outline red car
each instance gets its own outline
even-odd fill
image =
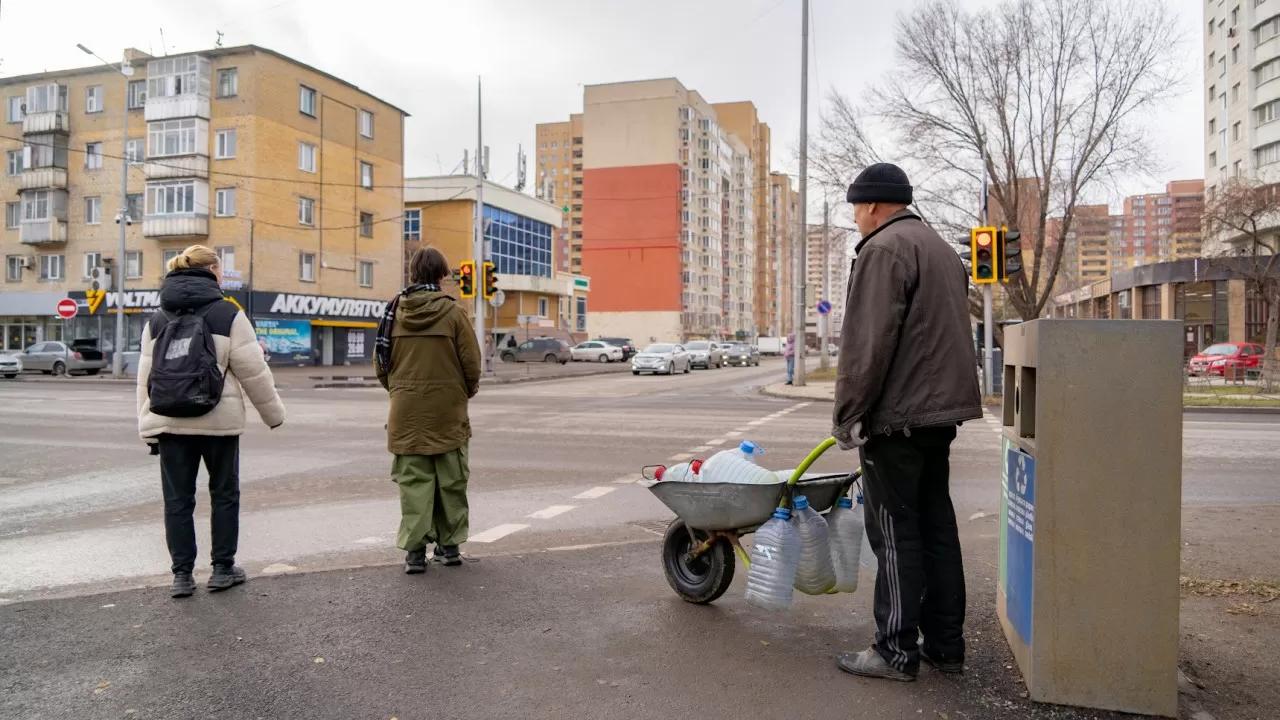
[[[1219,343],[1211,346],[1191,358],[1188,362],[1188,373],[1192,375],[1202,375],[1206,374],[1221,376],[1225,375],[1225,367],[1235,366],[1247,369],[1259,367],[1264,355],[1264,349],[1262,345],[1251,343]]]

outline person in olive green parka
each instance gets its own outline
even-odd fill
[[[446,258],[435,248],[419,248],[410,261],[411,285],[393,300],[379,327],[376,348],[376,370],[379,381],[390,393],[390,406],[387,425],[389,451],[394,455],[392,477],[399,487],[402,514],[396,545],[406,551],[405,572],[414,574],[426,571],[426,544],[436,542],[435,554],[447,567],[461,564],[458,546],[468,538],[468,445],[471,435],[467,401],[478,392],[481,369],[481,354],[470,319],[461,305],[441,290],[440,283],[451,274]]]

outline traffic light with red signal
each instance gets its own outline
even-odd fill
[[[460,296],[465,299],[474,298],[476,294],[475,275],[475,261],[469,259],[461,262],[459,269],[459,281]]]
[[[977,285],[997,283],[999,276],[999,264],[996,252],[997,231],[996,227],[976,227],[971,229],[970,243],[973,282]]]
[[[494,263],[486,260],[483,264],[483,277],[482,281],[483,295],[485,300],[492,300],[497,291],[498,277],[496,273],[496,267]]]

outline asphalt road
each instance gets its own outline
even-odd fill
[[[709,454],[747,437],[766,447],[764,465],[789,468],[828,432],[830,405],[761,397],[756,388],[781,374],[780,361],[759,368],[710,370],[672,377],[613,375],[485,388],[472,405],[472,541],[463,548],[472,560],[460,569],[433,568],[424,578],[402,576],[393,542],[399,508],[384,445],[385,393],[368,389],[285,390],[289,421],[275,432],[254,424],[242,440],[241,560],[253,578],[245,588],[175,604],[160,588],[167,581],[157,464],[136,437],[129,387],[86,383],[0,383],[0,649],[0,716],[157,717],[567,717],[742,716],[786,713],[796,717],[1026,717],[1051,712],[1023,701],[990,611],[1000,451],[994,417],[965,425],[953,447],[953,492],[966,549],[971,591],[971,669],[960,681],[929,675],[913,687],[854,681],[835,672],[830,653],[864,645],[872,634],[866,588],[851,597],[805,598],[790,615],[759,613],[741,602],[741,580],[712,608],[696,608],[677,601],[662,577],[656,542],[672,514],[637,482],[642,466]],[[1199,508],[1279,502],[1280,416],[1187,415],[1184,422],[1184,501],[1191,515]],[[817,468],[847,472],[856,458],[833,449]],[[207,526],[207,501],[201,503],[198,525]],[[850,701],[829,704],[832,692]]]

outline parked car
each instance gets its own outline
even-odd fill
[[[681,345],[668,343],[656,343],[648,346],[632,358],[632,372],[634,376],[646,372],[671,375],[677,372],[690,373],[690,355]]]
[[[23,368],[19,355],[11,353],[4,353],[0,352],[0,375],[8,379],[12,379],[22,372]]]
[[[685,347],[689,355],[691,366],[707,369],[724,367],[724,352],[717,343],[702,341],[691,341]]]
[[[630,338],[614,337],[599,337],[594,340],[622,348],[623,353],[623,360],[628,360],[636,354],[637,350]]]
[[[759,366],[760,360],[760,352],[753,346],[745,344],[738,344],[731,347],[726,356],[726,364],[732,366]]]
[[[81,373],[94,376],[107,365],[106,357],[97,347],[97,341],[90,339],[74,340],[71,345],[56,341],[48,341],[30,346],[23,353],[21,359],[23,369],[27,371],[40,371],[46,374],[59,375]]]
[[[572,354],[568,345],[561,340],[554,338],[535,338],[521,344],[514,348],[508,348],[503,350],[500,357],[505,362],[542,362],[567,364],[572,358]]]
[[[1225,376],[1227,366],[1233,366],[1248,369],[1259,367],[1266,351],[1262,345],[1251,343],[1218,343],[1203,350],[1188,361],[1188,373],[1192,375],[1210,375]]]
[[[570,349],[573,361],[584,361],[605,363],[624,360],[624,354],[622,348],[602,341],[586,341]]]

